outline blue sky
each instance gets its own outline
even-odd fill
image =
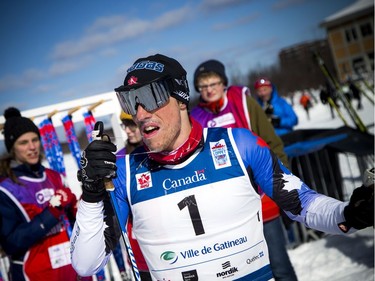
[[[325,31],[319,27],[319,23],[326,17],[355,2],[355,0],[250,0],[155,1],[147,0],[130,1],[120,0],[107,1],[69,0],[59,1],[41,0],[0,1],[0,35],[1,39],[0,60],[0,114],[9,106],[16,106],[22,111],[112,91],[116,87],[122,84],[125,72],[137,58],[159,53],[170,56],[180,61],[187,71],[189,82],[191,80],[196,67],[202,62],[209,59],[218,59],[226,65],[228,76],[240,74],[245,75],[248,71],[273,63],[276,59],[280,49],[305,41],[325,38]],[[189,83],[193,95],[195,95],[193,85]]]

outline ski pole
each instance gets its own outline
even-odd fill
[[[366,80],[367,79],[362,78],[362,80],[368,90],[369,89],[374,95],[374,88],[370,86]]]
[[[123,240],[130,262],[131,260],[133,274],[136,281],[141,281],[140,275],[135,259],[133,251],[130,244],[129,238],[127,234],[126,228],[123,222],[125,222],[121,212],[119,210],[119,206],[118,206],[116,197],[114,192],[115,188],[113,183],[111,179],[105,178],[104,183],[106,189],[109,193],[111,201],[112,206],[114,210],[115,216],[120,227]],[[109,135],[103,134],[104,128],[103,121],[99,121],[95,123],[94,128],[92,132],[92,140],[101,140],[110,142]]]
[[[366,91],[362,89],[363,88],[359,86],[359,88],[362,94],[374,105],[375,103],[374,104],[374,99],[369,95],[368,95]]]
[[[326,77],[329,81],[336,89],[339,94],[340,99],[347,110],[350,116],[358,129],[362,132],[367,132],[367,128],[366,127],[363,123],[361,119],[348,100],[346,99],[338,82],[328,70],[327,67],[324,62],[320,55],[315,51],[313,53],[314,58],[318,64],[321,70]]]
[[[329,103],[336,111],[340,118],[343,122],[346,125],[344,126],[348,126],[348,124],[341,111],[336,105],[332,98],[330,97],[327,98],[327,99]]]

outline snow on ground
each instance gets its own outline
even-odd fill
[[[367,228],[349,236],[333,235],[327,235],[326,237],[316,241],[305,243],[292,250],[288,250],[291,261],[294,266],[299,281],[374,281],[374,228]]]
[[[315,129],[334,128],[338,128],[345,125],[343,121],[339,118],[337,113],[335,111],[335,118],[332,118],[331,113],[329,106],[321,103],[319,99],[319,91],[314,90],[310,93],[316,98],[312,99],[314,105],[310,110],[310,120],[308,120],[307,115],[303,108],[299,103],[300,94],[296,94],[294,97],[294,109],[297,115],[299,120],[298,125],[294,127],[295,130],[302,129]],[[367,97],[362,97],[363,110],[356,110],[365,125],[370,125],[369,132],[374,134],[374,106]],[[340,101],[339,103],[339,109],[349,126],[355,128],[354,122],[351,119],[347,111]],[[357,107],[357,100],[353,100],[352,104],[355,110]],[[374,94],[370,92],[367,94],[374,99]]]
[[[374,228],[367,228],[349,236],[333,235],[328,235],[319,240],[303,244],[294,249],[288,251],[292,262],[296,271],[299,281],[374,281]],[[294,98],[294,107],[299,119],[299,123],[294,129],[327,128],[337,128],[343,126],[344,123],[335,112],[336,117],[332,119],[330,110],[328,105],[321,104],[319,100],[319,92],[312,92],[317,99],[310,111],[310,120],[307,119],[306,111],[298,104],[299,98],[298,94]],[[374,106],[369,99],[362,97],[363,109],[357,111],[364,124],[368,127],[368,131],[373,134],[374,132]],[[350,119],[348,114],[344,107],[340,105],[340,110],[350,126],[354,128],[354,124]],[[352,103],[356,110],[357,101],[355,99]],[[369,95],[373,98],[374,96],[370,91]],[[350,171],[354,173],[358,171]]]

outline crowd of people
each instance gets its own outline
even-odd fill
[[[363,186],[356,188],[348,203],[315,192],[291,172],[281,136],[290,133],[298,123],[298,118],[291,105],[282,97],[270,79],[262,76],[249,87],[241,85],[230,85],[223,62],[213,59],[205,61],[198,65],[194,73],[194,89],[199,95],[199,103],[190,109],[190,92],[185,69],[176,59],[160,54],[137,59],[126,73],[123,84],[115,89],[122,110],[119,120],[126,135],[126,141],[120,150],[110,139],[94,140],[83,150],[78,175],[83,195],[77,199],[58,173],[42,164],[43,155],[39,130],[32,120],[22,116],[18,109],[11,107],[4,112],[5,122],[3,131],[7,155],[0,162],[0,195],[2,204],[0,208],[0,246],[10,260],[9,276],[12,281],[37,280],[89,280],[105,278],[104,269],[113,253],[123,280],[127,280],[120,242],[121,235],[127,235],[132,251],[129,260],[134,258],[137,267],[133,269],[137,280],[216,280],[224,277],[228,280],[298,280],[286,250],[285,221],[295,221],[322,232],[344,235],[374,225],[373,198],[373,187]],[[322,88],[320,98],[331,105],[332,111],[337,104],[333,94]],[[302,94],[300,101],[308,116],[312,102],[309,94]],[[113,197],[106,190],[106,183],[109,179],[114,185]]]

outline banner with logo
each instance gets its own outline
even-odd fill
[[[92,140],[92,132],[94,128],[96,121],[91,111],[88,111],[83,113],[85,128],[88,141],[91,142]]]
[[[39,129],[41,136],[41,140],[47,160],[50,166],[50,168],[60,173],[65,177],[66,173],[64,162],[62,149],[57,136],[56,131],[50,118],[45,118],[39,125]]]
[[[70,150],[76,161],[78,168],[81,168],[80,161],[81,151],[77,136],[75,131],[73,122],[72,121],[72,115],[68,115],[61,119],[64,127],[65,133],[69,146]]]

